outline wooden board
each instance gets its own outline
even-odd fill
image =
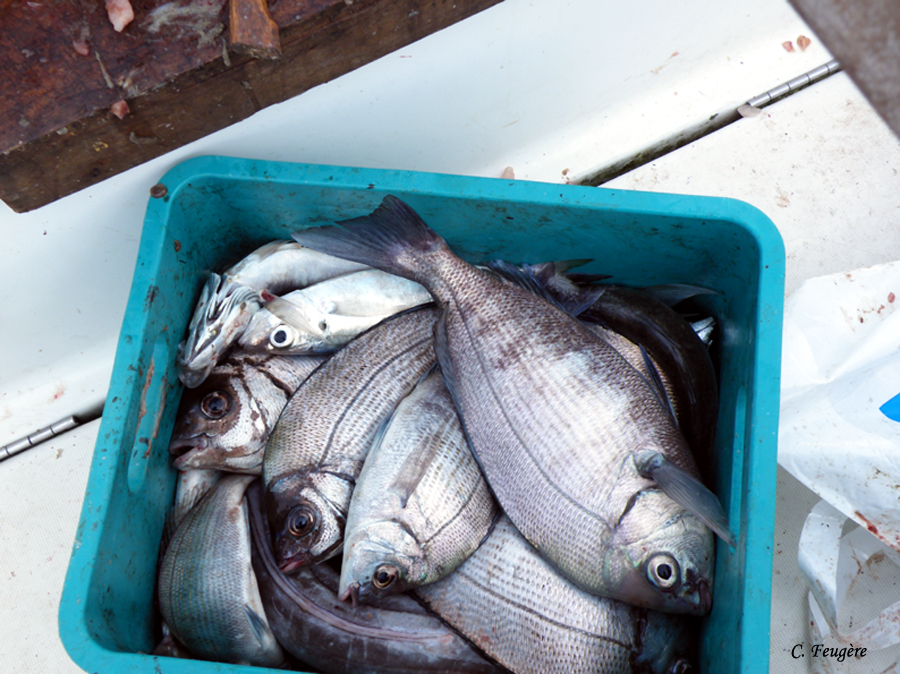
[[[258,111],[339,76],[495,4],[501,0],[277,0],[268,7],[280,29],[281,59],[262,59],[228,52],[228,0],[132,1],[136,19],[119,34],[112,29],[101,0],[56,0],[52,2],[0,1],[0,198],[18,213],[35,209],[241,120]],[[111,112],[114,103],[125,99],[129,110],[121,120]]]

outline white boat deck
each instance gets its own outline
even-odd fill
[[[498,177],[509,166],[518,178],[551,182],[577,181],[715,125],[749,99],[832,60],[828,52],[784,0],[659,2],[599,3],[588,0],[509,0],[344,76],[171,153],[31,213],[18,215],[0,203],[3,261],[3,348],[0,352],[0,446],[70,415],[89,409],[105,398],[150,188],[172,166],[189,157],[205,154]],[[608,182],[617,188],[735,197],[758,207],[772,219],[784,238],[787,254],[787,294],[807,278],[897,259],[900,248],[896,191],[900,144],[846,76],[838,73],[767,107],[757,116],[737,120]],[[77,672],[58,639],[56,614],[99,423],[95,421],[0,463],[0,602],[4,672]],[[791,658],[790,647],[806,638],[806,598],[795,557],[802,520],[817,498],[780,470],[774,566],[771,672],[807,672],[807,661]],[[807,50],[797,47],[801,34],[812,39]]]

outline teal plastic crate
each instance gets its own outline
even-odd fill
[[[408,202],[459,254],[474,263],[499,258],[518,263],[591,257],[594,261],[578,271],[612,274],[618,284],[692,283],[719,291],[704,302],[718,320],[714,358],[720,378],[720,407],[714,488],[727,510],[737,549],[718,544],[712,613],[702,621],[700,672],[760,674],[768,671],[768,656],[784,271],[783,242],[772,222],[757,209],[736,200],[410,172],[270,162],[222,157],[196,157],[175,167],[161,179],[167,195],[149,200],[140,249],[58,617],[62,640],[73,661],[89,672],[166,674],[263,671],[256,668],[151,656],[159,620],[153,599],[158,549],[165,514],[174,496],[175,478],[167,448],[181,389],[173,361],[207,272],[225,269],[261,244],[304,228],[370,213],[388,193]]]

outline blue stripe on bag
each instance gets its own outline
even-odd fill
[[[887,401],[879,408],[881,412],[891,420],[900,422],[900,393],[899,393]]]

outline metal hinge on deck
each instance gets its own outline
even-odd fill
[[[104,402],[101,402],[82,413],[71,415],[4,446],[0,447],[0,462],[23,451],[60,435],[79,426],[101,417]]]

